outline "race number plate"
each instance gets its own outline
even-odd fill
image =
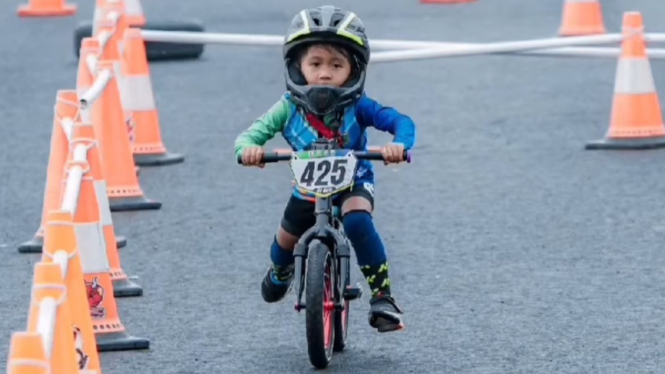
[[[350,150],[319,150],[315,151],[303,151],[295,153],[290,163],[290,166],[294,176],[296,184],[300,189],[322,197],[329,196],[352,185],[357,165],[357,159]]]

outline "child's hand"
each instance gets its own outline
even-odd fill
[[[381,152],[384,158],[384,162],[387,164],[392,163],[398,163],[404,161],[403,157],[404,149],[404,145],[400,143],[390,143],[381,148]]]
[[[242,155],[242,161],[243,165],[248,166],[256,166],[262,168],[266,165],[263,163],[261,163],[264,155],[264,151],[262,147],[258,146],[252,146],[244,149]]]

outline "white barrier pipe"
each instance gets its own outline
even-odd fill
[[[79,195],[81,183],[83,175],[83,169],[78,165],[74,165],[69,171],[65,193],[61,206],[61,209],[72,213],[73,214],[76,212],[78,196]]]
[[[450,47],[446,48],[437,47],[429,49],[403,50],[402,51],[380,52],[373,55],[370,62],[392,62],[432,58],[475,55],[479,54],[503,52],[512,52],[521,50],[551,48],[556,47],[620,42],[624,36],[620,34],[609,34],[607,35],[556,38],[533,40],[491,43],[478,45]]]
[[[106,30],[104,30],[98,34],[97,39],[98,42],[101,50],[104,50],[105,46],[110,39],[113,35],[114,34]]]
[[[263,46],[279,46],[283,44],[284,40],[284,36],[273,35],[251,34],[235,34],[213,33],[188,32],[180,31],[168,31],[146,30],[141,29],[141,34],[144,41],[181,43],[192,44],[233,44]]]
[[[98,60],[99,59],[95,56],[91,54],[90,54],[86,56],[86,61],[85,61],[89,71],[94,75],[95,73]]]
[[[607,57],[618,58],[621,52],[621,48],[580,47],[563,47],[565,48],[545,49],[541,50],[529,51],[525,54],[536,55],[550,55],[590,57]],[[649,58],[656,59],[665,59],[665,49],[647,49],[646,52]]]
[[[112,12],[111,12],[107,15],[106,19],[112,21],[116,26],[120,17],[120,13],[116,11]]]
[[[52,354],[53,339],[55,330],[55,320],[57,309],[57,304],[56,300],[50,297],[45,297],[40,303],[36,331],[42,335],[45,353],[48,359],[50,359]]]
[[[61,120],[61,125],[64,131],[67,138],[67,140],[71,140],[72,133],[74,124],[74,122],[71,118],[67,117],[66,117]]]
[[[645,36],[645,40],[648,42],[665,42],[665,33],[646,33]]]
[[[60,265],[62,277],[63,277],[63,280],[67,278],[69,260],[69,256],[67,252],[63,250],[58,250],[54,255],[52,261],[57,264]]]
[[[277,35],[255,34],[241,34],[207,33],[176,31],[140,30],[145,41],[199,44],[230,44],[256,46],[283,46],[284,37]],[[469,47],[478,47],[489,44],[483,43],[470,43],[398,40],[382,39],[373,39],[369,41],[372,51],[416,49],[428,49],[438,47],[450,48]],[[595,57],[618,57],[620,49],[607,49],[587,47],[562,47],[560,48],[551,48],[489,52],[487,53],[512,53],[528,55],[541,55]],[[659,58],[665,58],[665,49],[654,49],[647,51],[650,57]],[[647,40],[652,41],[665,41],[665,34],[646,34]],[[570,40],[570,37],[551,39],[552,40]]]
[[[70,211],[73,215],[76,211],[83,174],[84,173],[83,168],[79,165],[73,165],[69,170],[62,201],[61,210]],[[87,146],[80,144],[75,147],[73,154],[73,161],[87,161]]]
[[[87,109],[89,105],[95,102],[103,92],[111,80],[112,76],[112,73],[110,69],[105,69],[100,72],[97,76],[94,82],[88,90],[81,96],[80,100],[80,105],[83,110]]]
[[[620,54],[620,48],[582,47],[562,47],[560,48],[549,48],[534,50],[529,50],[510,52],[498,52],[498,54],[509,53],[513,53],[523,55],[541,55],[564,56],[597,57],[618,57]],[[372,42],[372,49],[385,50],[423,49],[437,47],[461,47],[483,45],[479,43],[464,43],[442,42],[420,41],[381,40]],[[665,49],[655,49],[647,49],[647,54],[652,58],[665,58]],[[381,48],[376,48],[375,43]]]

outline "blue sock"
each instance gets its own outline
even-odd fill
[[[379,265],[387,261],[386,251],[379,235],[375,228],[371,215],[367,212],[363,211],[353,211],[346,214],[343,219],[344,231],[354,247],[359,266],[375,265]]]
[[[343,219],[344,231],[354,247],[359,266],[371,289],[373,297],[379,294],[390,294],[390,280],[388,276],[388,268],[386,251],[379,235],[374,226],[371,215],[367,212],[361,211],[354,211],[345,215]]]
[[[286,281],[290,277],[290,272],[287,268],[294,263],[294,257],[292,251],[288,251],[282,248],[277,242],[276,237],[275,237],[271,246],[271,251],[270,255],[273,266],[275,270],[272,276],[272,280],[278,283]]]

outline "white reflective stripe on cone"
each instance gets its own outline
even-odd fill
[[[645,58],[621,58],[618,63],[616,75],[614,92],[622,94],[643,94],[655,92],[655,86],[652,74],[649,60]]]
[[[89,223],[83,224],[77,223],[75,227],[76,235],[84,274],[101,273],[106,273],[110,271],[110,266],[108,260],[102,231],[99,223]]]
[[[100,222],[102,226],[113,225],[109,202],[107,194],[107,186],[105,180],[95,180],[94,183],[95,191],[99,209],[100,209]]]
[[[155,110],[155,106],[156,106],[151,85],[151,81],[149,76],[123,76],[121,93],[123,104],[123,108],[127,111],[131,112],[142,111],[148,111]]]
[[[43,361],[34,360],[28,359],[10,359],[8,365],[9,373],[13,373],[14,368],[40,368],[44,370],[43,373],[50,373],[49,367],[50,368],[49,364]]]

